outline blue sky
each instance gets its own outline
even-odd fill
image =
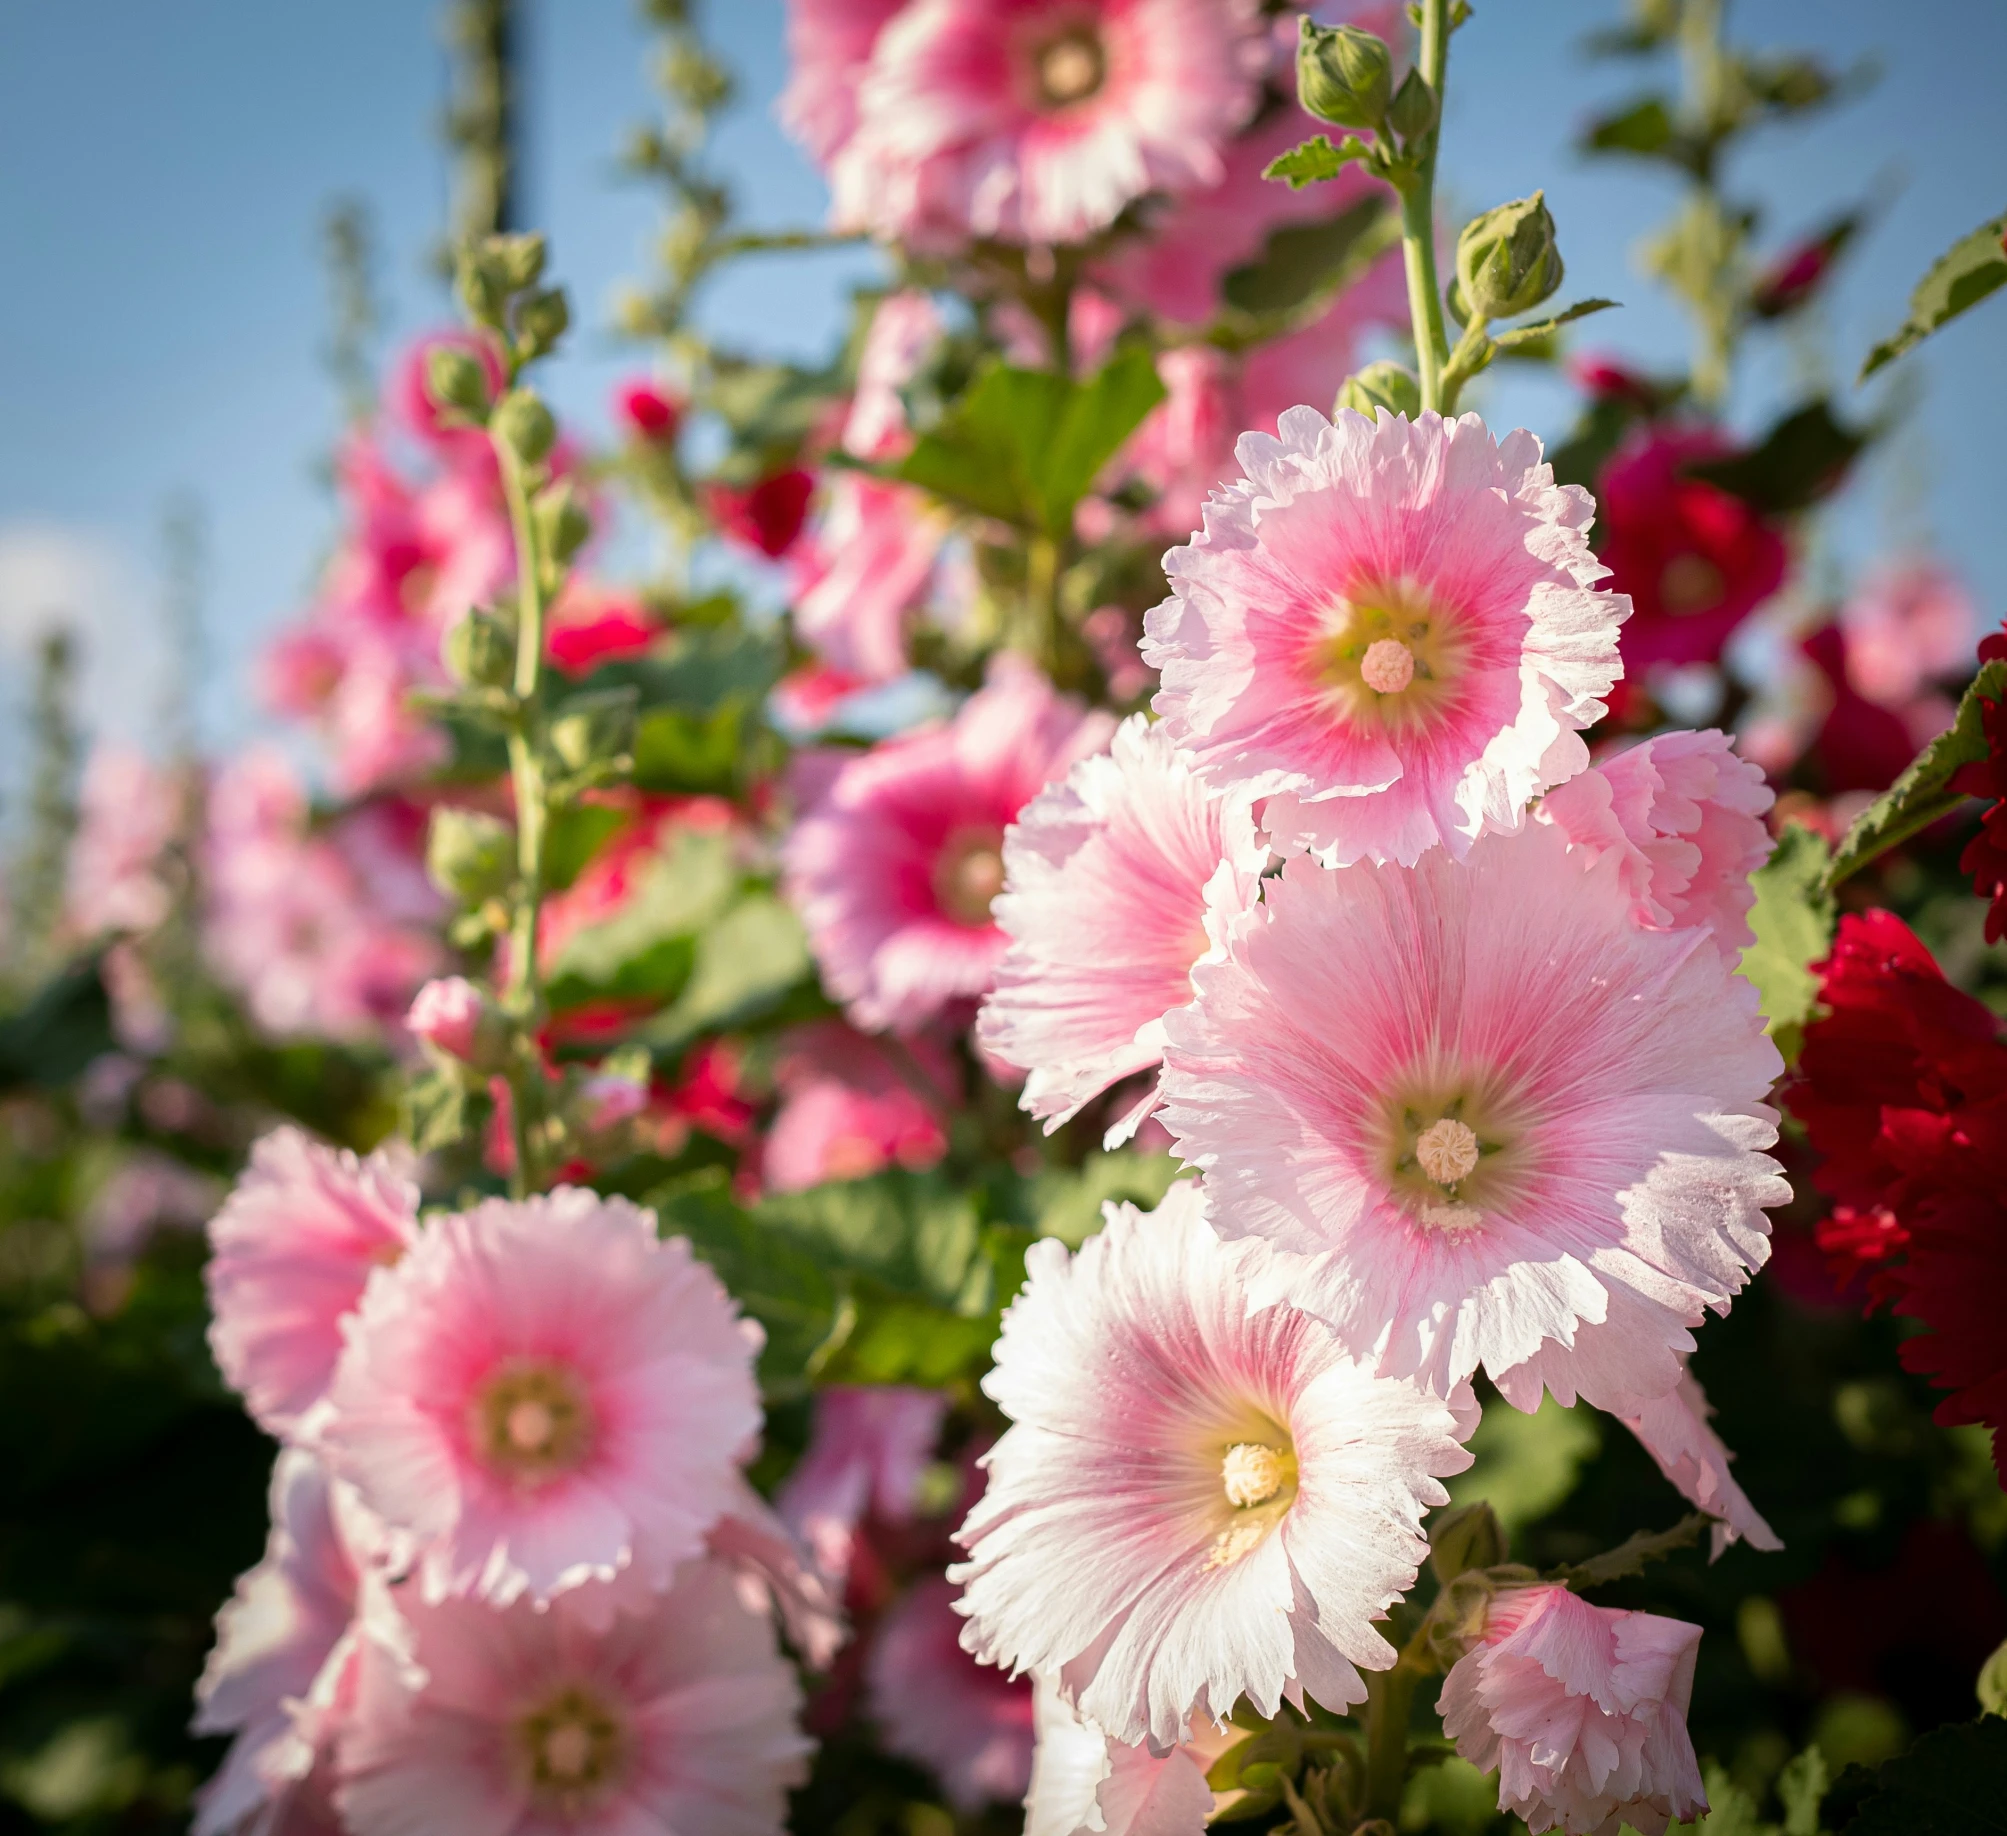
[[[429,0],[347,0],[335,7],[248,0],[0,0],[0,722],[17,716],[23,633],[66,604],[91,645],[90,710],[98,725],[144,737],[161,689],[160,521],[177,492],[198,497],[209,527],[202,720],[212,743],[228,743],[255,725],[245,670],[256,644],[299,606],[333,525],[314,467],[338,421],[321,354],[328,323],[319,224],[333,197],[365,200],[379,232],[381,292],[399,337],[441,318],[447,303],[425,260],[445,206],[445,164],[433,134],[448,75]],[[1771,243],[1868,194],[1888,200],[1808,340],[1753,350],[1738,417],[1754,426],[1821,357],[1844,382],[1868,344],[1898,323],[1909,287],[1940,248],[2007,204],[2007,149],[1997,90],[2007,59],[2007,7],[1994,0],[1739,0],[1736,33],[1763,47],[1815,45],[1842,67],[1873,57],[1883,74],[1870,94],[1804,128],[1766,131],[1736,161],[1733,182],[1763,199]],[[1584,342],[1663,362],[1684,350],[1682,321],[1633,271],[1632,245],[1668,208],[1673,184],[1648,169],[1580,162],[1568,145],[1580,121],[1642,80],[1634,66],[1583,64],[1575,43],[1616,11],[1615,0],[1484,0],[1455,45],[1444,167],[1448,195],[1467,212],[1544,185],[1561,227],[1569,292],[1622,299]],[[608,331],[614,289],[647,271],[657,200],[613,170],[623,132],[648,114],[643,37],[630,0],[529,0],[526,215],[547,229],[581,329],[549,385],[562,410],[589,429],[604,427],[610,384],[639,360]],[[1930,542],[1965,572],[1990,622],[2006,613],[2007,306],[1994,305],[1946,334],[1895,378],[1911,417],[1827,520],[1822,540],[1834,567],[1895,539]],[[715,147],[750,224],[781,227],[820,219],[822,186],[770,119],[783,71],[780,0],[709,0],[713,32],[743,89]],[[750,263],[713,289],[704,311],[738,340],[782,353],[818,354],[835,333],[847,288],[873,271],[866,251]],[[1493,386],[1487,416],[1558,435],[1570,411],[1565,390],[1521,378]],[[1859,412],[1896,397],[1842,393]]]

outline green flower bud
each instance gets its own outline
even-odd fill
[[[1391,56],[1386,44],[1374,34],[1352,26],[1323,27],[1304,16],[1300,21],[1297,73],[1299,101],[1305,110],[1320,119],[1343,127],[1377,129],[1386,118],[1392,89]]]
[[[560,478],[539,492],[534,502],[533,513],[541,545],[546,555],[559,567],[568,562],[590,537],[592,526],[572,479]]]
[[[504,893],[513,882],[515,871],[515,835],[509,825],[484,812],[440,806],[434,809],[428,834],[426,862],[429,877],[441,891],[465,906],[477,906]]]
[[[485,420],[489,407],[487,377],[479,360],[463,349],[442,345],[431,349],[426,362],[426,384],[431,400],[441,408],[454,410],[476,422]]]
[[[534,466],[548,456],[556,442],[556,426],[549,410],[534,391],[518,388],[507,393],[495,407],[490,422],[491,430],[525,466]]]
[[[1371,417],[1378,408],[1414,419],[1421,411],[1419,384],[1412,372],[1394,361],[1382,360],[1369,365],[1346,380],[1337,397],[1336,408],[1354,410]]]
[[[536,285],[543,273],[546,259],[546,237],[540,232],[489,236],[483,240],[480,251],[481,260],[493,276],[500,291],[511,295]]]
[[[552,750],[567,769],[580,772],[593,765],[610,763],[631,756],[637,723],[638,689],[631,686],[590,692],[569,698],[552,720],[549,731]]]
[[[1561,284],[1564,268],[1556,243],[1556,228],[1540,191],[1530,197],[1501,205],[1470,221],[1459,236],[1456,257],[1457,280],[1464,308],[1488,320],[1509,318],[1528,311],[1550,297]]]
[[[518,304],[515,316],[519,342],[526,359],[552,351],[570,324],[567,297],[561,288],[536,292]]]
[[[487,608],[476,607],[448,628],[441,642],[441,658],[451,678],[466,688],[506,688],[513,682],[518,638],[514,622]]]
[[[1429,1530],[1430,1562],[1439,1582],[1446,1586],[1468,1570],[1490,1568],[1504,1561],[1507,1546],[1504,1531],[1489,1503],[1482,1501],[1448,1513],[1432,1523]]]
[[[1418,68],[1410,68],[1389,108],[1389,124],[1405,145],[1411,145],[1434,128],[1439,116],[1439,99]]]

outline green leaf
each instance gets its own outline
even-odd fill
[[[1850,1765],[1829,1795],[1825,1810],[1830,1823],[1848,1836],[2003,1836],[2007,1831],[2007,1720],[1988,1715],[1974,1722],[1940,1727],[1920,1737],[1906,1753],[1872,1770]],[[1847,1808],[1855,1807],[1850,1821],[1843,1821]]]
[[[637,725],[633,749],[633,782],[644,790],[673,793],[718,792],[728,790],[736,780],[742,749],[741,742],[751,704],[729,695],[704,715],[660,707],[647,713]]]
[[[1138,343],[1122,347],[1085,383],[1071,386],[1046,448],[1033,461],[1036,503],[1045,531],[1056,538],[1070,531],[1076,505],[1092,488],[1103,468],[1166,393],[1150,351]]]
[[[1258,259],[1227,274],[1221,292],[1229,307],[1260,322],[1291,321],[1318,311],[1399,239],[1398,217],[1388,197],[1376,189],[1327,219],[1285,226],[1271,232]]]
[[[1595,296],[1573,304],[1557,313],[1538,321],[1491,334],[1492,343],[1505,351],[1550,337],[1563,325],[1604,310],[1619,306],[1619,302]]]
[[[1348,135],[1335,145],[1324,134],[1318,134],[1275,158],[1263,171],[1263,179],[1288,182],[1292,190],[1300,190],[1309,184],[1337,178],[1347,163],[1366,158],[1369,150],[1365,141]]]
[[[1154,1209],[1183,1168],[1169,1152],[1146,1154],[1123,1151],[1090,1155],[1079,1169],[1046,1168],[1033,1177],[1025,1194],[1025,1222],[1041,1236],[1055,1237],[1074,1249],[1102,1227],[1102,1208],[1106,1203],[1128,1201],[1143,1209]]]
[[[1729,458],[1692,464],[1684,468],[1689,475],[1706,480],[1768,514],[1783,514],[1805,509],[1836,489],[1870,436],[1838,421],[1825,401],[1817,401],[1790,413],[1771,427],[1757,446]]]
[[[1835,907],[1825,883],[1829,860],[1826,842],[1809,829],[1795,823],[1785,829],[1767,863],[1752,876],[1756,894],[1749,921],[1756,938],[1741,956],[1740,973],[1756,986],[1768,1030],[1788,1061],[1795,1057],[1796,1040],[1816,1005],[1819,982],[1811,966],[1829,954],[1835,923]]]
[[[1957,809],[1965,797],[1948,786],[1961,766],[1984,761],[1990,754],[1983,723],[1983,702],[2007,700],[2007,660],[1997,659],[1984,664],[1962,698],[1953,725],[1929,742],[1893,785],[1862,812],[1843,839],[1825,876],[1825,886],[1832,889],[1880,855]]]
[[[859,1284],[851,1324],[817,1369],[818,1378],[830,1382],[874,1384],[905,1383],[939,1388],[974,1375],[987,1365],[996,1330],[993,1320],[964,1318],[903,1297],[875,1295],[868,1284]]]
[[[1711,1809],[1693,1823],[1676,1822],[1668,1826],[1667,1836],[1776,1836],[1774,1832],[1761,1821],[1755,1800],[1719,1765],[1710,1760],[1704,1770],[1704,1786]]]
[[[674,1005],[646,1028],[642,1036],[657,1050],[677,1049],[701,1032],[741,1024],[768,1010],[809,974],[810,960],[805,935],[793,910],[771,893],[758,891],[747,894],[697,936],[688,979]]]
[[[114,1047],[108,1004],[95,957],[64,969],[40,987],[23,1007],[0,1021],[0,1090],[30,1083],[53,1090],[74,1080],[91,1060]]]
[[[455,1070],[434,1069],[411,1078],[402,1092],[401,1105],[404,1130],[416,1152],[423,1154],[450,1148],[466,1136],[468,1092],[462,1076]]]
[[[1508,1535],[1539,1521],[1565,1501],[1575,1487],[1581,1467],[1596,1455],[1601,1439],[1595,1414],[1587,1408],[1565,1408],[1548,1396],[1535,1414],[1526,1415],[1497,1398],[1488,1402],[1470,1445],[1475,1464],[1449,1483],[1452,1505],[1460,1506],[1487,1500]]]
[[[1671,110],[1664,98],[1651,95],[1592,121],[1583,135],[1581,144],[1591,150],[1627,153],[1638,157],[1668,157],[1678,138]],[[1677,163],[1686,163],[1681,153]]]
[[[984,1252],[983,1232],[972,1199],[936,1176],[890,1170],[867,1179],[829,1183],[803,1192],[769,1196],[754,1209],[758,1222],[811,1250],[822,1262],[966,1318],[988,1317],[995,1304],[994,1272]]]
[[[1549,1572],[1547,1577],[1579,1591],[1638,1575],[1651,1563],[1694,1545],[1712,1520],[1706,1512],[1693,1511],[1664,1532],[1635,1532],[1621,1544],[1577,1564],[1564,1565]]]
[[[1908,319],[1896,334],[1876,345],[1865,362],[1859,379],[1863,381],[2007,283],[2007,214],[1988,222],[1959,240],[1933,264],[1912,294]]]
[[[1976,1685],[1976,1693],[1984,1713],[1993,1716],[2007,1716],[2007,1642],[2003,1642],[1991,1655],[1981,1668]]]
[[[737,887],[737,872],[726,837],[713,833],[678,829],[663,854],[644,870],[632,895],[611,918],[582,929],[567,940],[551,967],[547,992],[552,1008],[563,1010],[593,999],[671,1000],[693,981],[700,954],[699,933],[723,916]]]
[[[543,861],[546,891],[560,891],[568,887],[610,837],[630,820],[623,810],[604,804],[573,802],[551,812],[545,834]]]

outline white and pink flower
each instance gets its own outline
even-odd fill
[[[1214,1224],[1225,1238],[1262,1238],[1273,1252],[1249,1277],[1258,1299],[1283,1296],[1327,1319],[1352,1354],[1445,1391],[1482,1366],[1517,1407],[1536,1408],[1542,1387],[1623,1413],[1674,1388],[1704,1309],[1722,1312],[1769,1251],[1766,1208],[1791,1196],[1767,1150],[1777,1133],[1767,1094],[1782,1066],[1749,986],[1699,932],[1639,929],[1614,854],[1585,867],[1551,825],[1482,839],[1461,864],[1437,849],[1415,864],[1328,870],[1293,861],[1232,938],[1228,960],[1196,969],[1197,1001],[1170,1016],[1162,1117],[1184,1159],[1204,1171]]]
[[[793,621],[796,635],[826,664],[863,682],[895,679],[907,670],[906,627],[909,615],[927,601],[936,581],[950,529],[948,519],[919,490],[858,472],[838,470],[826,480],[821,515],[791,556],[794,579]]]
[[[918,1580],[881,1620],[866,1664],[867,1704],[888,1751],[932,1770],[951,1805],[966,1814],[990,1803],[1022,1802],[1031,1783],[1033,1759],[1033,1697],[1031,1683],[980,1663],[960,1646],[954,1586],[940,1575]]]
[[[1775,799],[1759,767],[1739,757],[1726,734],[1680,731],[1656,736],[1604,760],[1548,793],[1538,808],[1539,818],[1558,827],[1575,851],[1591,862],[1613,851],[1637,923],[1660,929],[1700,926],[1711,932],[1733,962],[1754,939],[1747,919],[1756,895],[1751,876],[1769,857],[1773,843],[1763,818]]]
[[[1223,148],[1256,107],[1267,50],[1259,10],[1244,0],[912,0],[873,36],[858,84],[854,123],[846,137],[836,130],[836,110],[805,127],[841,147],[829,164],[836,219],[843,225],[928,246],[986,237],[1024,243],[1075,243],[1112,223],[1128,203],[1153,190],[1217,184],[1224,172]]]
[[[1483,1634],[1450,1670],[1439,1698],[1444,1727],[1464,1759],[1500,1778],[1500,1808],[1522,1817],[1535,1836],[1558,1827],[1574,1836],[1614,1836],[1622,1824],[1644,1836],[1662,1836],[1672,1819],[1691,1820],[1708,1805],[1685,1721],[1701,1628],[1649,1613],[1598,1608],[1557,1585],[1505,1589],[1492,1600]]]
[[[1036,1744],[1024,1836],[1201,1836],[1218,1801],[1205,1776],[1213,1762],[1243,1735],[1230,1724],[1200,1723],[1189,1739],[1158,1755],[1146,1743],[1117,1743],[1072,1710],[1051,1681],[1041,1677],[1034,1682]]]
[[[1045,783],[1106,742],[1113,722],[1055,691],[1042,674],[1006,658],[951,720],[884,742],[841,766],[798,822],[783,848],[783,865],[791,898],[802,917],[829,992],[863,1030],[912,1030],[957,1001],[973,1000],[987,991],[1006,940],[990,914],[1001,885],[1003,832]]]
[[[1460,857],[1480,834],[1519,828],[1529,798],[1583,770],[1589,759],[1579,731],[1603,715],[1602,697],[1620,674],[1616,634],[1628,602],[1594,587],[1605,571],[1586,543],[1594,502],[1578,487],[1556,485],[1533,436],[1520,431],[1497,442],[1474,415],[1452,422],[1340,413],[1335,424],[1307,406],[1283,414],[1278,438],[1244,433],[1236,452],[1245,476],[1211,498],[1203,532],[1165,558],[1174,594],[1147,617],[1144,660],[1163,673],[1155,706],[1204,778],[1266,798],[1261,816],[1278,848],[1312,850],[1328,864],[1414,859],[1438,843]]]
[[[1683,1497],[1715,1519],[1711,1527],[1711,1557],[1717,1560],[1729,1545],[1746,1539],[1752,1548],[1774,1552],[1784,1545],[1728,1471],[1734,1457],[1709,1424],[1714,1411],[1697,1379],[1684,1369],[1678,1387],[1621,1417]]]
[[[801,1691],[763,1616],[748,1609],[728,1568],[702,1560],[679,1569],[672,1588],[608,1608],[596,1586],[560,1596],[542,1610],[523,1599],[504,1609],[469,1600],[399,1601],[412,1649],[403,1663],[374,1642],[364,1649],[354,1710],[340,1736],[338,1807],[353,1836],[436,1836],[443,1831],[484,1831],[490,1836],[636,1836],[643,1830],[673,1830],[680,1836],[780,1836],[788,1790],[803,1779],[809,1744],[796,1725]]]
[[[1415,1384],[1375,1375],[1346,1356],[1322,1322],[1285,1303],[1250,1312],[1243,1254],[1220,1244],[1205,1220],[1205,1197],[1190,1183],[1174,1187],[1154,1215],[1111,1204],[1105,1229],[1072,1257],[1051,1239],[1031,1246],[1026,1287],[1008,1311],[985,1389],[1015,1423],[985,1458],[989,1487],[957,1535],[970,1557],[949,1575],[964,1585],[965,1645],[985,1662],[1052,1676],[1070,1703],[1116,1741],[1170,1744],[1230,1712],[1243,1693],[1264,1717],[1306,1694],[1335,1710],[1365,1695],[1355,1666],[1386,1669],[1395,1656],[1374,1623],[1412,1582],[1426,1550],[1419,1517],[1447,1496],[1438,1479],[1471,1463],[1459,1437],[1475,1424]]]
[[[295,1127],[283,1127],[258,1140],[230,1198],[209,1224],[212,1253],[205,1272],[212,1317],[208,1339],[219,1369],[259,1423],[275,1436],[290,1436],[327,1392],[343,1345],[343,1323],[353,1312],[373,1271],[401,1260],[416,1235],[419,1194],[401,1152],[383,1149],[365,1159],[315,1142]]]
[[[675,1564],[696,1552],[728,1503],[761,1421],[751,1363],[761,1338],[683,1239],[658,1239],[652,1213],[580,1188],[565,1188],[517,1204],[495,1199],[430,1223],[399,1266],[373,1279],[351,1324],[321,1438],[331,1465],[387,1523],[415,1538],[427,1599],[470,1592],[499,1605],[526,1595],[535,1602],[632,1567],[649,1585],[664,1586]]]
[[[995,904],[996,922],[1010,941],[977,1028],[984,1049],[1028,1073],[1020,1105],[1053,1130],[1119,1079],[1154,1068],[1162,1058],[1167,1013],[1191,1001],[1193,964],[1223,954],[1226,922],[1253,904],[1268,854],[1241,799],[1220,796],[1195,774],[1164,728],[1137,714],[1118,727],[1109,751],[1084,760],[1029,803],[1004,840],[1005,890]],[[1111,1148],[1132,1133],[1156,1103],[1156,1084],[1108,1131]]]

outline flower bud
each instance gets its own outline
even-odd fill
[[[1561,284],[1564,269],[1556,244],[1556,228],[1540,191],[1530,197],[1498,206],[1467,223],[1457,242],[1456,271],[1465,309],[1489,320],[1509,318],[1528,311],[1552,295]]]
[[[426,355],[426,385],[431,401],[440,408],[453,410],[476,422],[485,420],[490,406],[487,374],[477,358],[464,349],[438,343]]]
[[[465,688],[506,688],[514,681],[517,635],[513,622],[487,608],[475,607],[446,630],[441,645],[441,657],[450,677]]]
[[[536,292],[520,303],[516,312],[516,324],[519,342],[525,357],[533,357],[552,351],[570,324],[567,297],[561,288]]]
[[[1506,1551],[1505,1533],[1489,1503],[1482,1501],[1450,1512],[1430,1524],[1430,1563],[1440,1583],[1447,1586],[1467,1571],[1487,1569],[1503,1562]]]
[[[548,408],[534,392],[527,389],[515,389],[506,394],[496,406],[491,417],[491,429],[525,467],[536,465],[549,455],[556,442],[556,426]]]
[[[428,875],[441,891],[470,908],[505,893],[513,881],[515,870],[515,837],[509,825],[484,812],[441,806],[434,809],[428,834],[426,861]]]
[[[419,989],[405,1020],[411,1033],[444,1054],[482,1071],[498,1071],[506,1061],[509,1034],[507,1023],[499,1009],[469,980],[457,976],[430,980]]]
[[[1413,373],[1398,363],[1382,359],[1368,365],[1347,379],[1337,396],[1337,409],[1350,409],[1372,417],[1379,408],[1414,420],[1421,412],[1419,385]]]
[[[544,271],[548,242],[542,232],[490,235],[480,244],[479,257],[503,293],[514,294],[536,285]]]
[[[455,281],[459,296],[470,315],[481,324],[492,327],[501,326],[508,296],[490,266],[484,261],[480,247],[468,247],[461,250],[456,261]]]
[[[1385,120],[1392,91],[1391,56],[1386,44],[1373,34],[1353,26],[1323,27],[1304,15],[1300,21],[1297,72],[1299,102],[1304,109],[1321,120],[1345,127],[1376,129]]]
[[[1418,69],[1411,68],[1393,99],[1389,112],[1389,124],[1405,144],[1411,144],[1429,132],[1437,122],[1440,106],[1436,93]]]
[[[540,541],[545,553],[559,565],[566,563],[581,549],[592,533],[592,524],[572,480],[562,477],[539,492],[533,504],[533,513]]]
[[[632,755],[637,721],[638,690],[631,685],[570,697],[552,720],[549,731],[552,750],[568,769],[576,771]]]

